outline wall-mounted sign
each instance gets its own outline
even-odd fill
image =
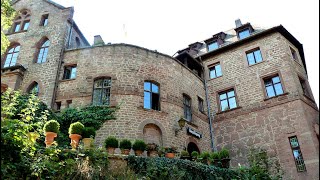
[[[192,135],[199,139],[202,138],[202,134],[189,127],[187,127],[187,133]]]

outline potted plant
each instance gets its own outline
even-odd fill
[[[178,149],[176,147],[172,146],[170,147],[166,147],[165,150],[165,154],[166,152],[165,157],[170,158],[174,158],[175,157],[175,153],[177,153],[176,149]]]
[[[229,152],[230,151],[224,148],[222,148],[222,149],[219,153],[219,155],[221,163],[221,167],[224,168],[229,168],[230,164]]]
[[[163,147],[159,147],[158,150],[158,156],[160,157],[164,157],[165,155],[165,148]]]
[[[132,145],[131,141],[127,139],[123,139],[120,143],[120,148],[122,152],[122,154],[129,155]]]
[[[210,165],[210,161],[211,157],[210,159],[210,153],[205,151],[201,153],[199,157],[199,159],[200,159],[202,163],[209,165]]]
[[[156,157],[158,155],[158,151],[157,153],[159,146],[155,143],[148,143],[146,148],[147,154],[148,156],[152,157]]]
[[[197,151],[193,151],[191,154],[192,160],[194,161],[198,158],[199,154]]]
[[[141,156],[141,155],[144,151],[146,148],[146,143],[142,140],[136,140],[133,145],[132,148],[135,152],[136,156]]]
[[[60,124],[55,120],[48,120],[50,121],[46,122],[43,129],[46,137],[45,140],[46,147],[50,147],[54,141],[54,138],[57,137],[57,134],[59,130],[60,126]]]
[[[72,147],[72,149],[76,149],[78,146],[80,138],[81,139],[84,128],[84,125],[83,124],[79,122],[77,122],[70,124],[70,125],[68,133],[69,131],[69,138],[71,139],[71,143],[70,144]]]
[[[111,136],[107,138],[104,143],[106,148],[107,149],[109,154],[114,154],[115,149],[119,147],[119,143],[117,139],[114,137]]]
[[[183,150],[180,152],[180,159],[189,159],[190,157],[189,153],[187,151]]]
[[[220,167],[219,163],[220,165],[220,157],[219,152],[212,152],[210,155],[210,157],[212,160],[214,166],[219,167]]]
[[[94,140],[93,138],[94,138],[96,133],[94,128],[92,127],[85,127],[83,130],[82,136],[83,138],[82,140],[84,144],[84,149],[90,149],[92,145]]]

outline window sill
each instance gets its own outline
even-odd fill
[[[262,61],[254,64],[248,65],[248,67],[251,67],[262,63],[266,61],[263,60]]]
[[[230,112],[231,111],[238,110],[236,109],[240,109],[243,107],[240,106],[232,109],[229,109],[224,111],[218,110],[220,111],[216,113],[217,115]]]
[[[224,76],[222,74],[221,76],[213,78],[209,78],[208,82],[209,81],[214,80],[220,78]]]
[[[5,35],[10,35],[22,33],[27,32],[27,30],[23,30],[21,31],[8,33]]]
[[[271,97],[265,97],[264,101],[266,101],[277,98],[283,96],[285,96],[289,94],[290,93],[287,92],[283,93],[283,94]]]
[[[60,80],[60,82],[64,82],[76,80],[76,78],[71,78],[73,79],[64,79]]]

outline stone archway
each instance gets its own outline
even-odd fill
[[[158,146],[163,146],[162,133],[161,129],[156,125],[151,123],[150,124],[146,124],[143,129],[143,138],[146,143],[154,143],[160,145]]]

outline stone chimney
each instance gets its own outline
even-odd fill
[[[105,45],[105,44],[101,36],[99,35],[95,35],[94,37],[94,41],[93,46],[101,45]]]
[[[240,19],[236,19],[238,20],[235,20],[236,28],[237,28],[241,26],[242,26],[241,20]]]

